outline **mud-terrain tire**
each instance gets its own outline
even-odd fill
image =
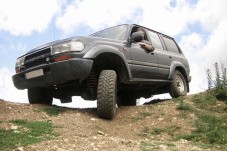
[[[115,71],[111,70],[102,70],[100,74],[98,82],[97,99],[97,112],[99,117],[107,119],[111,119],[113,118],[116,111],[116,107],[117,89],[117,76]]]
[[[180,71],[176,70],[174,73],[173,77],[173,81],[170,85],[170,91],[169,95],[170,94],[172,98],[176,98],[178,97],[187,95],[187,85],[186,81],[184,77],[181,73]]]
[[[31,88],[33,89],[28,89],[28,99],[30,104],[41,104],[52,105],[53,100],[53,96],[51,92],[47,89],[41,88]]]

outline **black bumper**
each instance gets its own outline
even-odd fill
[[[38,87],[46,87],[54,85],[56,85],[68,82],[74,80],[82,80],[88,77],[89,74],[91,70],[93,64],[93,60],[85,59],[81,59],[75,58],[77,59],[72,59],[65,61],[54,63],[47,64],[36,67],[25,71],[14,75],[12,76],[13,82],[16,88],[21,89],[33,88]],[[26,78],[25,74],[32,71],[39,70],[37,69],[42,69],[44,73],[44,75],[29,79]]]

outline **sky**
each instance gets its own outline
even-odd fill
[[[123,0],[67,0],[0,0],[0,98],[8,101],[26,103],[28,102],[26,90],[17,90],[12,83],[12,75],[16,73],[14,69],[16,58],[22,55],[33,48],[46,43],[56,40],[74,36],[86,36],[102,29],[120,24],[131,23],[138,24],[163,33],[175,38],[189,62],[191,70],[192,80],[190,84],[190,94],[194,94],[203,91],[207,89],[206,69],[214,70],[214,62],[223,63],[227,68],[227,55],[226,51],[227,45],[227,0],[221,0],[216,1],[208,0]],[[80,105],[83,100],[78,97],[73,97],[74,102],[78,102],[76,106]],[[55,100],[55,104],[59,104],[59,100]],[[94,104],[90,101],[87,105]]]

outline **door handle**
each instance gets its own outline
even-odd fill
[[[170,59],[172,59],[172,56],[169,56]]]

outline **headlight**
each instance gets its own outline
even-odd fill
[[[82,51],[84,48],[84,44],[80,41],[70,41],[72,42],[68,42],[59,44],[52,46],[52,50],[51,54],[54,55],[60,53],[62,53],[72,51]]]
[[[24,61],[25,57],[21,57],[17,59],[16,62],[16,67],[19,67],[24,65]]]

